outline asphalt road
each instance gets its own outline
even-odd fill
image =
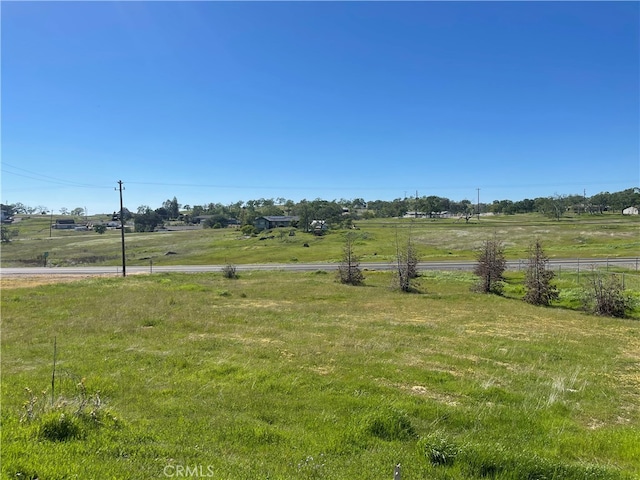
[[[74,275],[103,275],[107,274],[122,275],[122,266],[84,266],[82,267],[38,267],[0,268],[0,276]],[[609,267],[621,267],[633,269],[637,271],[640,267],[640,258],[583,259],[570,258],[568,259],[551,259],[548,264],[549,268],[556,270],[560,269],[575,270]],[[337,270],[339,263],[299,263],[273,264],[250,264],[236,265],[237,271],[275,270],[293,271]],[[149,265],[145,266],[126,266],[126,274],[173,272],[191,273],[204,272],[220,272],[224,265],[184,265],[162,266]],[[472,261],[438,261],[420,262],[417,270],[472,270],[477,262]],[[362,262],[359,267],[365,270],[394,270],[394,264],[386,262]],[[527,263],[525,259],[507,261],[507,269],[514,270],[526,268]]]

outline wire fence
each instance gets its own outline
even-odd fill
[[[555,273],[555,280],[578,286],[587,287],[593,283],[594,278],[605,276],[612,276],[617,279],[624,289],[631,290],[640,291],[640,258],[633,260],[626,264],[624,268],[613,262],[601,262],[597,264],[588,262],[590,260],[578,261],[570,265],[555,264],[551,263],[547,268]],[[528,265],[526,261],[519,261],[517,265],[513,265],[513,269],[520,271],[526,271]]]
[[[621,272],[606,270],[606,268],[595,268],[591,270],[573,271],[563,271],[560,269],[552,269],[556,274],[556,279],[566,282],[572,283],[578,286],[588,287],[593,284],[593,280],[598,277],[609,276],[615,277],[625,290],[631,290],[640,291],[640,274],[633,272]]]

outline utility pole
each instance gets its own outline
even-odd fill
[[[126,271],[125,248],[125,226],[122,191],[123,189],[123,181],[118,181],[119,188],[120,202],[120,210],[121,232],[122,256],[122,273],[123,277],[126,276]]]
[[[477,214],[478,222],[480,219],[480,188],[477,188]]]

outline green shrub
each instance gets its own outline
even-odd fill
[[[75,416],[59,412],[50,412],[42,417],[40,425],[38,429],[38,437],[45,440],[56,441],[65,441],[84,437],[84,431],[80,422]]]
[[[458,446],[443,436],[442,432],[437,432],[430,435],[419,442],[419,447],[421,452],[424,453],[431,464],[435,466],[452,466],[459,451]]]
[[[249,236],[257,234],[257,229],[252,225],[245,225],[241,227],[241,231],[243,234],[244,235]]]
[[[415,437],[415,432],[410,420],[406,414],[393,408],[386,408],[374,412],[367,416],[364,421],[364,429],[368,434],[387,441],[404,440],[408,440]]]

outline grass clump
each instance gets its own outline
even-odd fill
[[[367,434],[386,441],[402,441],[415,438],[416,433],[407,414],[394,408],[389,407],[387,408],[381,408],[374,411],[367,415],[363,420],[364,430]]]
[[[57,441],[67,441],[67,440],[83,438],[85,434],[83,426],[77,417],[61,412],[49,412],[40,419],[40,424],[37,431],[37,437],[44,440]]]
[[[71,440],[84,439],[90,430],[102,428],[106,426],[117,428],[120,424],[119,420],[110,412],[104,408],[99,391],[89,394],[83,378],[76,386],[76,395],[72,397],[61,396],[54,402],[48,402],[46,389],[39,395],[34,393],[30,388],[24,388],[28,398],[23,404],[23,411],[19,422],[29,426],[37,439],[58,442],[63,442]]]
[[[438,431],[421,440],[418,445],[420,450],[426,457],[431,465],[438,466],[452,466],[459,452],[459,446],[447,437],[442,431]]]

